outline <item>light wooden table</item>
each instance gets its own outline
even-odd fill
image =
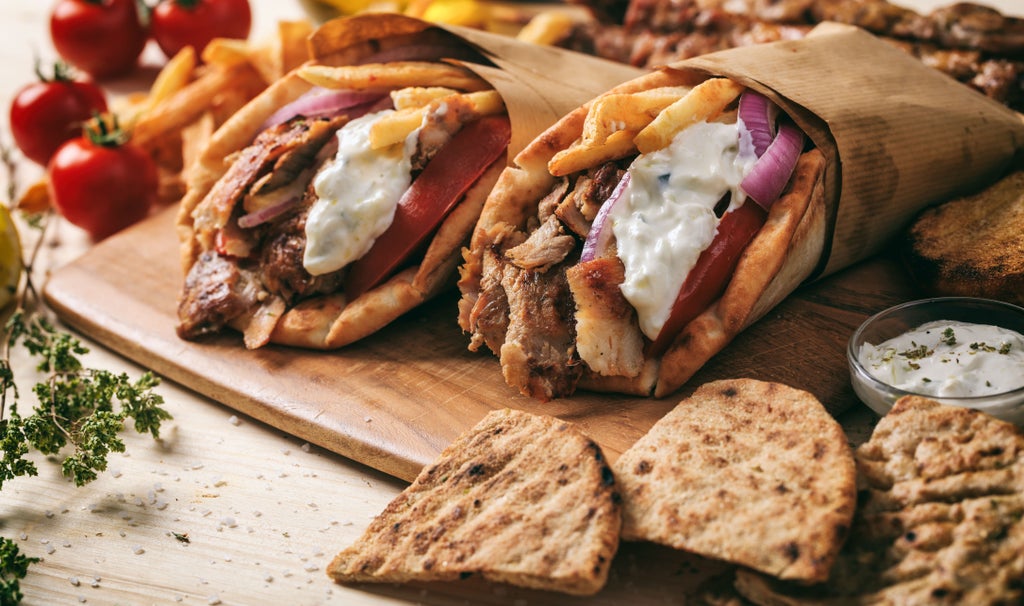
[[[16,540],[25,554],[42,558],[22,583],[26,604],[351,604],[388,603],[388,598],[335,585],[323,571],[334,553],[357,537],[368,523],[405,485],[400,481],[307,444],[166,381],[158,388],[175,420],[165,423],[160,442],[128,430],[124,435],[128,452],[111,456],[109,469],[91,484],[79,489],[60,476],[59,464],[38,457],[39,477],[11,480],[0,493],[0,534]],[[7,107],[19,87],[33,80],[33,55],[55,58],[47,33],[48,2],[3,2],[0,6],[0,101],[4,112],[3,137],[9,141]],[[58,266],[76,257],[90,244],[79,230],[63,223],[57,231],[56,247],[43,250],[41,268]],[[298,3],[279,0],[254,1],[254,37],[270,30],[278,19],[304,17]],[[125,371],[135,378],[144,370],[88,341],[93,353],[86,357],[90,366]],[[19,180],[28,183],[40,170],[27,163],[19,168]],[[143,62],[153,64],[160,60],[159,51],[150,46]],[[133,81],[111,83],[115,91],[130,89]],[[173,533],[188,534],[189,544],[177,540]],[[35,238],[32,230],[22,229],[28,242]]]
[[[333,584],[323,570],[334,553],[354,540],[373,517],[406,485],[400,481],[310,445],[166,381],[158,390],[175,419],[165,424],[160,441],[126,432],[127,454],[112,454],[109,468],[94,483],[79,489],[60,476],[59,465],[39,457],[40,476],[9,481],[0,496],[0,534],[15,539],[26,554],[42,558],[22,583],[26,604],[391,604],[417,602],[436,604],[493,603],[526,604],[538,596],[504,587],[474,586],[469,594],[442,589],[348,588]],[[5,113],[16,90],[33,79],[33,55],[54,59],[45,24],[50,3],[5,1],[0,7],[0,103]],[[40,273],[74,259],[90,246],[81,232],[65,224],[59,226],[55,246],[44,251]],[[255,37],[270,31],[278,19],[303,17],[299,3],[282,0],[253,0]],[[143,369],[89,341],[89,365],[139,375]],[[619,567],[619,574],[637,574],[618,583],[626,594],[665,571],[646,572],[628,561]],[[683,573],[678,570],[663,573],[665,589],[643,591],[649,603],[675,603],[681,598],[672,590],[672,577]],[[1021,12],[1019,0],[991,2],[1006,12]],[[27,184],[39,169],[28,165],[21,167],[19,177]],[[917,0],[906,4],[924,11],[937,3],[928,0]],[[155,48],[150,48],[145,60],[154,64],[159,58]],[[114,84],[114,90],[129,90],[131,81]],[[615,603],[610,595],[593,603]],[[188,535],[188,544],[177,539],[175,535]],[[655,561],[666,554],[654,550]]]

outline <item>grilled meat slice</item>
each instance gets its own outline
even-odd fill
[[[644,341],[638,323],[635,311],[622,294],[620,287],[624,280],[625,267],[617,256],[607,256],[578,264],[569,268],[566,273],[568,284],[575,302],[576,346],[579,357],[592,371],[601,375],[636,377],[644,367]]]
[[[207,249],[212,248],[209,241],[217,231],[225,226],[236,211],[237,205],[256,183],[280,164],[283,170],[280,176],[270,177],[260,184],[260,192],[265,193],[290,182],[302,170],[299,166],[303,161],[307,166],[327,141],[342,124],[343,120],[318,119],[314,120],[299,118],[269,128],[260,133],[250,145],[236,154],[226,172],[193,211],[194,229],[205,236]]]
[[[240,267],[236,259],[224,257],[213,251],[207,251],[201,254],[186,276],[183,293],[179,300],[178,309],[179,323],[176,330],[180,338],[191,339],[219,331],[231,321],[256,306],[265,295],[257,275],[253,270]]]
[[[542,224],[539,228],[532,232],[524,242],[506,251],[505,256],[511,263],[523,269],[541,272],[547,271],[551,267],[565,260],[577,245],[577,240],[572,236],[564,233],[561,224],[556,217],[552,216]]]
[[[507,383],[516,387],[525,395],[544,401],[569,395],[574,391],[583,369],[575,356],[575,327],[573,321],[574,307],[564,271],[539,272],[521,269],[511,264],[504,264],[500,281],[509,302],[509,323],[504,342],[500,348],[500,358],[503,374]]]

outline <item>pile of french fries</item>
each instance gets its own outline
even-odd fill
[[[110,107],[120,126],[130,137],[131,142],[147,151],[156,163],[159,176],[157,199],[162,204],[176,203],[184,194],[188,167],[216,129],[240,108],[269,85],[306,61],[309,56],[307,39],[314,26],[308,21],[282,21],[269,39],[254,42],[222,38],[214,39],[199,53],[187,46],[163,66],[147,90],[112,99]],[[40,180],[30,185],[20,196],[16,207],[28,214],[44,212],[51,207],[45,173]]]
[[[725,78],[711,78],[693,86],[665,86],[637,92],[607,94],[595,100],[588,109],[581,136],[570,146],[554,155],[549,164],[549,171],[556,176],[568,175],[637,153],[649,153],[668,146],[676,134],[692,124],[700,121],[727,120],[732,116],[726,110],[739,96],[744,87]]]

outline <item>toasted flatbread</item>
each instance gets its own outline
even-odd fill
[[[337,554],[326,571],[338,582],[382,582],[451,581],[475,574],[492,581],[577,595],[592,595],[603,587],[620,538],[621,510],[613,479],[599,446],[570,424],[555,418],[510,410],[495,410],[446,448],[435,462],[423,469],[414,482],[388,505],[354,544]]]
[[[977,193],[949,201],[925,210],[913,222],[902,245],[902,256],[909,273],[924,290],[935,295],[984,297],[1024,305],[1024,213],[1024,168],[1011,173]]]
[[[725,293],[715,304],[685,327],[662,356],[646,355],[638,371],[629,375],[598,374],[584,365],[576,386],[587,390],[661,397],[677,390],[702,366],[746,328],[768,312],[814,272],[825,246],[826,222],[824,182],[827,162],[818,150],[813,149],[802,154],[786,192],[771,208],[766,224],[745,251]],[[471,337],[470,348],[475,350],[485,343],[503,358],[521,360],[528,357],[516,343],[505,342],[497,349],[494,337],[482,336],[475,325],[474,310],[494,303],[482,299],[482,282],[488,255],[500,247],[511,232],[529,232],[541,200],[555,187],[556,179],[548,170],[548,162],[560,151],[566,149],[583,134],[586,114],[597,98],[565,116],[520,152],[499,178],[485,204],[469,248],[463,252],[464,261],[460,276],[459,324]],[[667,87],[692,86],[707,77],[665,67],[613,88],[600,97]],[[547,397],[530,387],[523,392],[537,397]]]
[[[818,604],[1019,604],[1024,602],[1024,434],[1012,424],[971,409],[943,405],[923,397],[909,396],[900,399],[877,425],[870,439],[855,451],[862,496],[850,534],[827,582],[812,586],[782,583],[742,569],[737,575],[737,589],[757,604],[801,605]]]
[[[780,384],[749,379],[734,379],[704,384],[670,411],[612,465],[623,500],[623,540],[646,540],[747,567],[781,578],[808,582],[825,580],[849,529],[856,503],[855,467],[852,452],[840,426],[812,394]]]

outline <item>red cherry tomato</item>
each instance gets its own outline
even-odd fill
[[[141,19],[137,9],[136,0],[58,0],[51,13],[50,20],[50,33],[55,49],[67,62],[96,78],[102,79],[126,74],[137,66],[138,59],[148,39],[148,32]]]
[[[145,151],[120,137],[120,131],[95,133],[87,129],[86,135],[66,142],[55,153],[48,166],[50,196],[56,208],[71,223],[87,231],[94,240],[100,240],[146,217],[156,200],[158,181],[155,163]]]
[[[48,78],[37,68],[38,81],[25,86],[15,95],[9,111],[10,127],[14,141],[25,156],[36,163],[45,166],[53,154],[62,143],[80,135],[84,124],[96,113],[104,113],[107,109],[106,98],[101,88],[91,81],[72,79],[65,64],[59,63],[54,67],[54,77]]]
[[[351,299],[384,281],[433,233],[447,214],[485,171],[507,148],[511,133],[509,119],[505,116],[488,116],[466,125],[434,156],[399,201],[392,224],[375,242],[367,254],[350,264],[346,281],[346,294]]]
[[[723,215],[716,234],[708,248],[703,251],[681,287],[667,321],[658,336],[650,346],[649,355],[659,356],[664,352],[683,328],[723,293],[743,251],[764,224],[767,216],[764,210],[751,200],[747,200],[742,206]]]
[[[248,0],[161,0],[152,10],[152,36],[167,57],[173,57],[185,46],[191,46],[199,54],[213,38],[247,39],[251,25],[251,10]]]

